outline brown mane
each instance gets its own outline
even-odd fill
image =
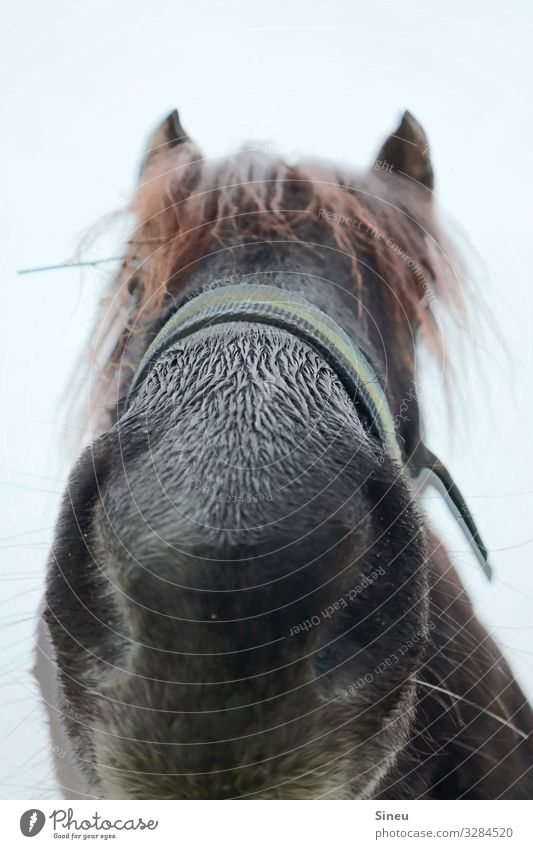
[[[129,210],[134,215],[134,229],[122,267],[111,283],[93,336],[92,353],[97,363],[101,349],[111,352],[96,367],[96,393],[91,401],[99,407],[113,405],[123,388],[119,374],[128,362],[128,347],[138,330],[146,327],[159,313],[169,294],[176,295],[198,260],[219,247],[280,240],[308,243],[310,251],[319,244],[326,244],[347,258],[363,304],[365,293],[358,260],[362,258],[374,268],[390,295],[390,308],[399,324],[407,318],[418,329],[430,349],[442,358],[443,346],[433,306],[437,300],[461,312],[463,302],[461,286],[447,243],[436,222],[431,193],[405,177],[375,170],[356,178],[327,163],[311,161],[293,165],[260,149],[246,150],[219,161],[204,160],[195,145],[188,141],[176,147],[155,154],[145,169]]]

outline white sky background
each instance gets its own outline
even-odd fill
[[[496,580],[488,586],[435,494],[426,503],[445,535],[480,616],[496,636],[526,692],[533,697],[532,389],[533,285],[531,279],[531,239],[533,100],[531,96],[533,8],[529,0],[498,2],[365,2],[349,0],[334,3],[290,2],[135,2],[26,2],[3,0],[0,29],[1,88],[4,118],[1,139],[1,302],[0,317],[2,409],[0,455],[1,728],[0,797],[58,797],[50,767],[50,749],[30,672],[35,614],[42,590],[46,553],[69,462],[64,443],[65,405],[61,397],[76,358],[83,348],[107,272],[70,270],[16,277],[16,269],[68,260],[88,227],[124,203],[133,185],[145,138],[157,120],[177,105],[185,127],[209,156],[230,152],[250,138],[268,142],[289,156],[313,154],[365,167],[406,106],[422,122],[430,138],[441,206],[471,242],[479,288],[494,318],[493,326],[464,345],[453,425],[446,421],[439,380],[428,381],[430,446],[442,455],[464,492],[491,552]],[[107,243],[98,249],[113,256],[117,246]]]

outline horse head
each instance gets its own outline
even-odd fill
[[[262,149],[243,151],[221,161],[206,161],[172,112],[150,139],[132,205],[135,229],[98,321],[96,348],[111,351],[96,382],[91,403],[98,431],[70,474],[50,560],[45,614],[56,654],[65,726],[93,795],[136,798],[316,797],[359,798],[375,796],[397,777],[421,730],[420,683],[438,625],[430,608],[443,548],[427,529],[414,483],[422,438],[418,407],[416,360],[419,343],[442,352],[436,307],[462,308],[461,294],[433,206],[433,175],[426,135],[408,112],[367,172],[356,176],[324,162],[290,164]]]

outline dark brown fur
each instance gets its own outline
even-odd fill
[[[132,207],[136,225],[123,267],[112,284],[94,335],[93,348],[111,350],[97,376],[92,411],[98,437],[79,459],[69,481],[50,562],[45,614],[57,655],[66,726],[92,794],[138,798],[365,798],[531,798],[531,711],[502,656],[477,619],[447,555],[421,515],[408,475],[384,455],[333,371],[314,350],[282,330],[238,324],[207,329],[164,352],[129,408],[123,398],[144,350],[168,316],[185,299],[204,289],[248,280],[293,289],[335,318],[370,358],[382,380],[407,455],[421,439],[415,380],[420,341],[442,355],[437,310],[463,310],[462,279],[436,223],[425,135],[408,114],[382,150],[388,165],[356,178],[317,162],[292,166],[263,152],[245,152],[218,163],[206,162],[172,115],[152,139]]]

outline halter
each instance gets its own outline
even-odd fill
[[[341,327],[329,316],[300,295],[267,285],[237,284],[209,290],[195,297],[173,313],[147,349],[135,374],[127,396],[127,406],[131,403],[154,364],[166,350],[177,342],[207,327],[234,322],[262,323],[286,330],[315,349],[336,373],[354,404],[367,420],[371,429],[390,458],[410,471],[416,489],[433,482],[444,496],[450,509],[459,523],[486,575],[490,579],[492,575],[487,552],[468,507],[458,488],[443,463],[420,442],[411,457],[405,457],[397,438],[395,421],[377,374],[365,355]]]

